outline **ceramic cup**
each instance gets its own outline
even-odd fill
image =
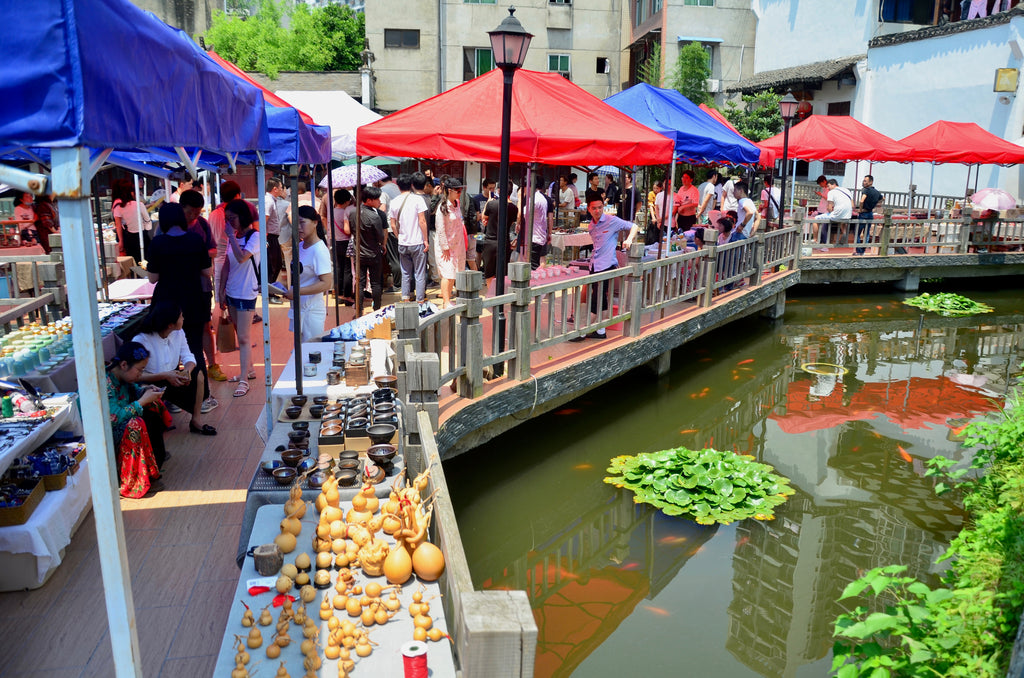
[[[317,366],[314,364],[308,363],[303,365],[303,375],[306,377],[315,377],[317,373]]]

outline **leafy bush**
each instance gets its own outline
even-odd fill
[[[651,504],[669,515],[690,514],[699,524],[728,523],[752,517],[761,520],[774,520],[774,507],[784,503],[787,497],[795,493],[787,479],[774,473],[773,467],[755,461],[754,457],[709,449],[696,451],[681,447],[675,449],[613,458],[607,472],[615,475],[603,479],[606,483],[635,492],[634,502]]]
[[[969,524],[956,537],[941,560],[951,559],[952,566],[945,576],[945,588],[933,589],[909,577],[897,576],[906,569],[899,566],[877,568],[847,587],[840,600],[857,597],[869,588],[876,596],[893,601],[884,611],[871,613],[863,605],[836,619],[833,669],[839,678],[867,676],[971,676],[990,678],[1005,677],[1014,640],[1024,606],[1024,411],[1018,397],[1012,397],[1000,421],[972,423],[966,430],[965,446],[976,452],[968,468],[957,468],[955,462],[938,456],[930,462],[927,475],[942,478],[935,488],[940,494],[956,490],[969,514]]]

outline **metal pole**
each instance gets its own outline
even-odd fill
[[[677,159],[676,153],[673,151],[672,163],[670,171],[670,179],[669,184],[666,188],[666,193],[672,194],[672,204],[674,208],[674,197],[675,195],[674,182]],[[673,215],[669,212],[666,224],[666,257],[671,256],[671,238]]]
[[[88,466],[97,537],[97,551],[100,563],[115,675],[119,678],[133,678],[143,676],[128,561],[115,460],[116,448],[111,429],[95,290],[90,280],[96,263],[94,238],[88,202],[89,184],[84,178],[91,159],[87,149],[79,148],[53,148],[52,153],[53,190],[60,216],[70,312],[76,327],[73,336],[75,365],[86,447],[91,451]]]
[[[140,192],[139,178],[137,174],[133,175],[134,185],[134,190],[137,216],[138,234],[140,249],[140,256],[142,260],[136,263],[145,269],[147,265],[144,241],[143,213],[142,200]]]
[[[363,277],[360,268],[361,263],[360,250],[361,211],[362,203],[361,168],[361,156],[356,155],[357,162],[355,194],[356,206],[355,213],[355,229],[352,235],[355,239],[355,274],[354,278],[355,306],[355,315],[357,318],[362,316],[363,310]]]
[[[102,288],[104,301],[109,302],[109,288],[107,278],[107,265],[105,251],[105,243],[103,235],[103,227],[100,203],[97,187],[97,182],[94,175],[91,185],[93,196],[93,205],[95,212],[95,223],[98,229],[97,233],[98,237],[99,249],[101,264],[101,273],[100,277]],[[116,261],[116,250],[115,252],[115,263]]]
[[[911,189],[913,185],[914,162],[910,162],[910,179],[908,187],[908,195],[907,216],[909,217],[911,213],[912,205],[913,198],[915,191]]]
[[[342,293],[340,279],[340,271],[337,265],[338,258],[337,244],[335,230],[336,227],[333,200],[333,192],[334,194],[332,170],[328,161],[326,174],[328,189],[329,220],[331,236],[332,266],[334,273],[335,305],[335,314],[336,326],[340,324],[340,311],[338,298]]]
[[[929,198],[927,218],[931,219],[932,205],[934,201],[934,192],[933,188],[934,180],[935,163],[934,160],[931,164],[930,180],[929,189]]]
[[[495,296],[502,296],[505,292],[505,281],[507,274],[507,265],[509,253],[508,225],[507,221],[509,170],[512,89],[515,67],[502,66],[503,80],[502,119],[501,145],[499,171],[499,200],[497,238],[498,256],[496,267]],[[498,305],[497,312],[498,351],[502,353],[505,349],[506,318],[504,305]],[[494,365],[495,376],[502,376],[504,372],[504,363],[500,362]]]
[[[298,185],[299,165],[289,165],[289,175],[291,187],[292,215],[295,222],[291,230],[292,252],[292,273],[290,282],[292,286],[293,298],[291,302],[293,313],[293,325],[295,329],[293,333],[294,370],[295,374],[296,392],[299,396],[303,394],[302,373],[301,318],[299,299],[299,271],[297,231],[298,227]],[[315,190],[312,186],[310,190]]]
[[[258,233],[260,249],[260,260],[263,264],[259,267],[260,275],[259,284],[262,301],[264,364],[265,368],[264,411],[268,436],[273,427],[271,400],[272,378],[272,366],[270,350],[269,323],[269,291],[266,220],[265,196],[261,196],[257,202],[258,212]],[[261,160],[257,165],[257,185],[266,189],[265,164]],[[240,379],[247,376],[244,372],[240,372]],[[247,366],[241,365],[239,370],[245,370]]]
[[[782,168],[780,183],[780,199],[779,229],[784,228],[784,216],[786,200],[786,188],[788,169],[788,144],[789,132],[791,121],[784,119],[784,135]]]
[[[522,194],[524,199],[529,201],[523,204],[522,208],[525,214],[522,241],[522,247],[521,260],[528,261],[532,260],[531,250],[534,225],[534,177],[533,173],[534,167],[534,163],[527,163],[526,185]]]

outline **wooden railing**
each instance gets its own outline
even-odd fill
[[[923,194],[919,192],[879,190],[883,197],[883,205],[889,208],[893,208],[897,213],[905,213],[909,211],[921,212],[947,210],[949,205],[958,200],[963,200],[964,196],[936,195]],[[816,208],[820,199],[816,194],[819,189],[818,184],[811,182],[796,182],[792,187],[792,199],[799,205],[803,201],[807,201],[803,204],[809,211]],[[859,201],[860,186],[849,189],[853,197],[854,205]],[[784,204],[790,204],[787,198]]]
[[[396,318],[399,336],[411,352],[425,351],[437,355],[441,370],[441,384],[453,381],[460,396],[471,398],[482,396],[485,370],[507,362],[509,379],[522,380],[530,378],[532,353],[623,322],[625,336],[638,337],[645,325],[661,319],[668,308],[688,304],[710,307],[718,295],[744,285],[761,285],[766,276],[780,270],[797,268],[800,230],[792,227],[720,246],[710,245],[701,250],[643,262],[643,245],[633,245],[627,266],[532,287],[529,263],[519,262],[509,264],[510,294],[482,299],[483,279],[478,271],[462,271],[457,276],[458,299],[453,307],[421,320],[411,305],[398,304]],[[484,330],[489,322],[493,340],[485,347]],[[608,295],[600,292],[607,285]],[[504,348],[498,348],[503,336]]]

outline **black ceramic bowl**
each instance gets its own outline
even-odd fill
[[[305,457],[300,461],[296,467],[297,472],[301,474],[306,472],[311,471],[317,466],[317,460],[310,457]]]
[[[343,450],[338,453],[339,460],[358,460],[359,452],[355,450]]]
[[[397,454],[397,446],[390,444],[376,444],[368,448],[367,453],[367,457],[375,464],[379,466],[385,466],[389,465]]]
[[[305,395],[297,395],[290,398],[292,404],[296,406],[301,406],[305,405],[309,397]]]
[[[377,424],[367,428],[366,432],[372,444],[376,445],[389,443],[398,429],[392,424]]]
[[[297,422],[292,422],[291,427],[293,431],[308,431],[309,427],[309,422],[305,421],[295,421]]]
[[[317,364],[321,362],[322,358],[321,354],[318,350],[314,352],[310,352],[309,357],[309,363],[313,364]]]
[[[278,452],[282,452],[289,448],[286,447],[288,446],[282,444],[275,447],[275,451]]]
[[[392,413],[385,414],[375,413],[372,419],[374,425],[381,424],[386,424],[393,425],[397,427],[398,419],[396,414]]]
[[[356,417],[348,420],[347,425],[347,429],[365,429],[368,425],[368,421],[366,417]]]
[[[358,469],[360,465],[359,459],[345,459],[340,461],[335,465],[340,469]]]
[[[316,405],[327,405],[329,398],[325,395],[317,395],[319,396],[314,396],[312,402]]]
[[[293,405],[286,408],[285,411],[286,416],[291,419],[295,419],[298,418],[302,411],[302,406],[297,406]]]
[[[339,486],[349,487],[354,485],[358,482],[359,472],[354,469],[349,468],[343,469],[337,472],[336,476]]]
[[[357,405],[356,406],[350,407],[347,413],[350,418],[365,417],[367,413],[368,409],[365,404]]]
[[[310,416],[315,419],[321,418],[324,412],[324,406],[319,404],[315,405],[311,405],[309,411]]]
[[[309,437],[309,433],[308,428],[307,430],[295,431],[291,431],[287,433],[289,441],[299,441],[307,439]]]
[[[393,412],[396,408],[394,402],[385,401],[381,402],[374,402],[373,409],[375,413],[386,414]]]
[[[378,388],[394,388],[397,383],[397,376],[391,375],[382,375],[374,378],[374,382]]]
[[[288,485],[293,482],[297,475],[295,468],[282,467],[281,468],[275,469],[272,474],[279,485]]]
[[[371,394],[372,399],[374,403],[383,402],[392,402],[396,399],[397,391],[392,388],[380,388],[373,391]]]
[[[276,460],[269,460],[261,462],[261,466],[262,470],[269,474],[272,474],[274,470],[283,466],[283,462]]]
[[[287,450],[281,453],[281,458],[284,464],[289,467],[295,468],[304,457],[303,450],[293,449],[291,450]]]
[[[323,471],[317,471],[308,477],[307,484],[310,489],[320,489],[329,475]]]

